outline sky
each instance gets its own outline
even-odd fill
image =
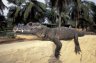
[[[93,1],[96,5],[96,0],[87,0],[89,1]]]
[[[9,4],[7,0],[2,0],[4,4],[8,7],[12,6],[14,4]],[[4,15],[6,16],[8,12],[8,10],[6,8],[4,11]],[[87,0],[89,1],[93,1],[96,5],[96,0]],[[37,0],[44,3],[46,2],[43,0]]]

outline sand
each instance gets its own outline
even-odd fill
[[[18,42],[6,44],[0,44],[0,63],[96,63],[96,35],[87,35],[83,37],[79,37],[80,46],[82,51],[80,54],[75,54],[74,49],[74,44],[73,40],[64,41],[64,40],[61,41],[63,45],[61,51],[60,59],[58,60],[55,59],[53,55],[54,53],[55,46],[53,42],[49,41],[34,40],[28,41]],[[33,36],[27,35],[29,36],[20,35],[16,37],[18,38],[33,39],[35,38]],[[35,37],[36,40],[38,38],[36,37]]]

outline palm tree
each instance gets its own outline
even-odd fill
[[[69,10],[68,9],[70,6],[70,4],[75,3],[77,5],[78,5],[78,1],[76,0],[50,0],[50,4],[51,8],[56,10],[59,16],[58,20],[59,22],[59,28],[61,25],[62,21],[62,16],[63,14],[63,18],[66,18],[67,15],[68,17],[68,13],[65,12]],[[63,20],[67,20],[65,19],[63,19]],[[64,15],[65,13],[65,16]]]
[[[3,9],[6,7],[2,1],[3,0],[0,0],[0,10],[3,14]]]
[[[96,6],[94,2],[86,1],[83,2],[89,7],[89,17],[87,18],[87,22],[90,24],[88,25],[91,30],[96,32],[95,27],[96,29]]]
[[[92,17],[92,12],[93,12],[89,3],[87,2],[89,1],[81,1],[81,3],[80,1],[78,5],[75,3],[72,4],[71,9],[69,13],[72,21],[75,22],[74,25],[77,29],[78,26],[84,27],[88,26],[90,23],[92,25],[93,20]]]
[[[96,4],[94,2],[90,2],[89,1],[85,2],[85,3],[90,6],[90,13],[93,17],[93,20],[96,25]],[[91,22],[92,22],[92,21],[91,20]]]
[[[45,4],[42,3],[35,0],[31,0],[28,2],[25,1],[25,4],[23,0],[23,4],[19,3],[18,6],[17,4],[15,8],[14,6],[12,10],[11,8],[13,7],[10,8],[9,12],[8,17],[13,19],[14,23],[18,23],[22,22],[26,24],[27,23],[30,21],[37,21],[44,16],[44,11],[45,13],[46,8]],[[15,2],[14,4],[16,4]],[[16,1],[17,0],[15,0],[15,1]],[[20,2],[21,2],[21,1],[20,0]]]
[[[7,25],[6,21],[5,20],[5,16],[3,15],[4,13],[3,14],[3,9],[5,9],[5,7],[6,7],[2,1],[3,0],[0,0],[0,31],[5,31],[5,29]]]

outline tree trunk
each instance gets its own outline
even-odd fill
[[[59,17],[58,21],[59,19],[59,23],[58,24],[60,25],[58,25],[60,29],[61,25],[61,15],[60,13]]]
[[[77,30],[77,26],[78,22],[77,24],[78,20],[76,19],[75,27]]]

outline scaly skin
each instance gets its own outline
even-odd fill
[[[49,28],[45,26],[38,23],[31,23],[31,25],[29,25],[29,24],[24,27],[28,26],[27,27],[27,29],[30,29],[28,30],[21,29],[19,26],[19,28],[24,31],[22,32],[23,31],[19,31],[19,33],[30,34],[32,34],[38,36],[38,37],[43,39],[44,40],[49,40],[53,41],[56,46],[55,53],[55,57],[58,58],[59,58],[60,52],[62,46],[62,42],[61,44],[60,40],[67,40],[74,39],[75,49],[75,53],[77,53],[75,54],[80,53],[81,50],[80,47],[78,40],[78,35],[81,36],[85,35],[84,34],[83,32],[79,32],[74,29],[64,27],[56,28]],[[17,30],[16,32],[18,32]]]

